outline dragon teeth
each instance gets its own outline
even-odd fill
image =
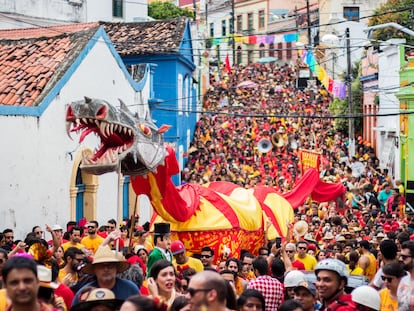
[[[86,118],[82,118],[82,122],[85,124],[88,124],[88,119]]]
[[[102,134],[102,136],[106,138],[107,136],[105,132],[106,124],[105,122],[101,122],[99,126],[101,134]]]

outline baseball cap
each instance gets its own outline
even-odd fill
[[[183,243],[181,241],[177,240],[171,243],[171,251],[173,255],[176,255],[181,253],[185,251],[185,247]]]
[[[310,282],[304,281],[300,281],[296,287],[295,287],[294,291],[296,292],[298,289],[303,288],[307,289],[315,298],[316,296],[316,288],[314,284]]]

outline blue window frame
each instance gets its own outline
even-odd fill
[[[78,189],[76,197],[76,221],[78,221],[84,217],[84,199],[85,185],[83,182],[82,177],[81,170],[82,169],[78,168],[76,178],[76,185],[77,189]]]
[[[360,12],[359,7],[344,7],[343,10],[343,16],[346,20],[350,21],[354,21],[359,22],[359,16]]]

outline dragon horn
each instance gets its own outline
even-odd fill
[[[172,126],[171,125],[167,125],[163,124],[158,130],[157,132],[160,134],[164,133],[169,130]]]
[[[86,103],[91,103],[92,101],[93,100],[89,97],[85,96],[84,97]]]

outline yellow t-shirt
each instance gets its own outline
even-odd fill
[[[70,247],[75,247],[79,249],[82,249],[86,247],[83,244],[79,243],[78,243],[74,245],[69,241],[70,242],[67,242],[61,245],[61,246],[63,250],[64,251],[65,251]]]
[[[364,272],[362,268],[358,266],[356,266],[352,271],[350,268],[348,264],[346,265],[350,274],[355,275],[363,275],[363,271]]]
[[[89,250],[95,254],[98,248],[102,243],[104,240],[105,239],[98,235],[94,238],[93,239],[88,236],[86,236],[81,240],[81,244],[83,245]]]
[[[317,263],[317,262],[316,258],[308,254],[306,254],[305,258],[299,258],[296,253],[295,258],[295,259],[303,263],[305,267],[305,270],[315,270]]]
[[[381,311],[397,311],[398,309],[398,300],[393,299],[391,296],[388,288],[385,288],[379,291],[380,299],[381,303],[380,308]]]
[[[67,273],[64,269],[60,269],[59,271],[58,278],[59,283],[64,283],[63,280],[69,273]],[[78,275],[75,273],[71,273],[71,283],[75,284],[78,280]],[[70,284],[67,286],[72,286],[72,284]],[[66,282],[65,284],[66,286],[68,284]]]
[[[0,289],[0,310],[8,310],[6,309],[10,306],[10,302],[7,296],[6,290],[3,288],[4,289]]]
[[[188,267],[193,269],[197,272],[200,272],[204,270],[204,267],[201,261],[198,259],[192,257],[188,257],[188,261],[184,264],[177,264],[174,258],[174,264],[177,271],[181,271]]]

